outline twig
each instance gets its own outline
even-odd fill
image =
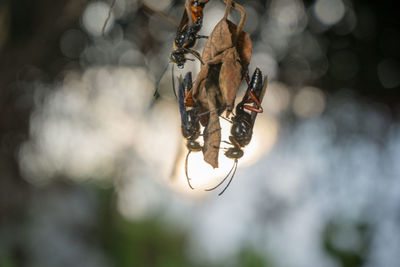
[[[104,38],[105,34],[105,30],[107,25],[112,13],[112,11],[115,5],[116,1],[117,0],[113,0],[109,9],[108,15],[106,19],[102,28],[102,35]]]

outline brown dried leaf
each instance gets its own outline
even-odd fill
[[[201,81],[198,87],[196,87],[199,91],[192,90],[193,97],[198,105],[200,106],[202,110],[206,111],[210,110],[209,105],[207,88],[210,88],[214,86],[217,87],[216,90],[216,96],[217,106],[219,107],[223,106],[224,101],[220,91],[218,87],[219,71],[220,68],[216,66],[210,66],[210,67],[206,69],[202,69],[203,71],[206,70],[210,70],[206,73],[208,74],[206,78]],[[199,74],[196,79],[197,82],[197,80],[200,74]]]
[[[221,137],[218,114],[222,112],[224,106],[227,110],[227,115],[232,111],[237,91],[243,78],[243,70],[247,70],[251,58],[252,48],[252,44],[249,35],[243,31],[238,32],[238,27],[227,19],[230,7],[228,5],[225,14],[215,27],[208,39],[202,54],[202,59],[206,64],[202,65],[191,92],[194,99],[201,109],[210,111],[209,115],[202,118],[201,123],[206,126],[204,133],[204,143],[203,150],[204,160],[215,168],[218,167],[218,156]],[[234,4],[233,6],[240,11],[241,8],[242,17],[239,27],[241,31],[244,21],[245,15],[244,11],[240,5]]]
[[[208,122],[204,130],[204,139],[203,152],[204,160],[208,163],[214,168],[218,168],[218,161],[219,147],[221,140],[221,130],[219,122],[218,106],[217,101],[217,97],[216,97],[218,89],[214,84],[210,84],[210,87],[206,87],[207,92],[207,96],[209,108],[210,113]]]
[[[223,102],[226,107],[227,111],[227,116],[231,112],[233,108],[236,95],[238,89],[242,80],[242,67],[239,60],[239,56],[236,50],[237,49],[233,47],[223,52],[225,53],[221,67],[220,71],[219,80],[219,85],[223,98],[224,102]]]
[[[217,24],[210,35],[207,41],[202,54],[202,58],[205,63],[213,59],[217,55],[229,48],[233,46],[232,39],[232,35],[229,29],[227,20],[221,19]]]

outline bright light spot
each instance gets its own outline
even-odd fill
[[[94,36],[102,36],[102,29],[107,18],[109,13],[110,7],[107,3],[103,2],[91,2],[86,8],[83,14],[82,21],[83,25],[87,32]],[[106,33],[111,29],[114,23],[114,16],[111,12],[111,16],[109,20],[105,29]]]
[[[256,10],[251,6],[245,5],[244,7],[246,11],[246,22],[244,27],[244,31],[250,34],[252,34],[257,28],[259,24],[259,16],[257,10]]]
[[[146,117],[136,129],[137,137],[133,140],[136,151],[144,161],[152,164],[153,168],[154,174],[165,180],[169,179],[174,165],[175,157],[179,144],[179,127],[178,120],[179,116],[178,111],[178,106],[173,103],[169,103],[165,101],[160,101],[152,110],[148,117]]]
[[[115,170],[117,166],[116,161],[120,156],[121,152],[132,146],[140,135],[148,106],[151,99],[152,83],[145,71],[140,68],[133,69],[121,68],[110,70],[104,68],[88,69],[82,76],[73,73],[67,76],[63,84],[46,96],[41,107],[36,110],[31,120],[31,141],[23,145],[20,154],[21,165],[25,176],[35,183],[41,183],[56,172],[80,181],[91,177],[100,178],[109,177]]]
[[[175,185],[178,191],[199,194],[199,192],[204,192],[203,190],[214,186],[219,183],[220,180],[228,174],[233,165],[234,161],[224,156],[224,151],[221,149],[218,157],[219,167],[215,169],[204,161],[202,152],[194,152],[190,154],[187,163],[188,175],[191,179],[191,183],[193,187],[199,189],[194,191],[189,188],[186,178],[185,171],[185,159],[187,151],[185,147],[184,153],[177,162],[177,168],[176,175],[178,176],[173,179],[176,183]],[[227,136],[229,135],[230,128],[231,124],[224,120],[220,120],[222,140],[228,140]],[[229,147],[229,145],[221,143],[221,147]],[[182,143],[185,144],[186,142],[182,137]],[[239,161],[239,166],[241,165],[241,161]]]
[[[180,156],[176,166],[176,177],[173,178],[171,186],[178,192],[190,194],[194,196],[200,196],[204,195],[204,189],[211,188],[219,183],[229,172],[233,166],[234,160],[227,158],[224,154],[224,149],[220,150],[218,161],[219,161],[219,168],[214,169],[209,164],[205,163],[201,152],[196,152],[190,153],[187,164],[188,168],[188,174],[191,184],[196,190],[191,190],[186,179],[185,168],[185,160],[187,149],[184,148]],[[278,135],[278,124],[276,120],[266,114],[261,114],[257,117],[255,126],[253,130],[253,136],[249,145],[243,148],[244,156],[238,162],[238,168],[248,166],[255,163],[259,158],[269,152],[277,141]],[[229,140],[231,124],[225,120],[220,119],[222,140]],[[221,143],[221,147],[232,147],[229,144]],[[181,142],[184,143],[183,137]],[[221,191],[223,186],[222,184]]]
[[[277,20],[280,27],[283,27],[293,33],[297,31],[302,30],[306,25],[306,18],[303,4],[299,1],[285,1],[279,0],[281,1],[274,1],[272,5],[272,9],[271,13],[273,17]]]
[[[320,115],[324,111],[325,107],[325,96],[321,90],[317,88],[313,87],[303,87],[294,98],[293,109],[296,115],[303,118],[313,117]]]
[[[263,75],[267,75],[268,76],[268,80],[275,80],[277,76],[278,72],[278,66],[276,61],[274,57],[267,53],[263,52],[261,53],[254,53],[252,56],[252,60],[250,64],[250,68],[248,69],[255,69],[256,67],[260,68],[263,73]]]
[[[207,12],[204,12],[204,16],[202,30],[205,34],[211,34],[216,24],[220,21],[224,14],[225,10],[225,9],[220,3],[216,4],[215,1],[211,1],[208,5],[207,8]]]
[[[255,125],[253,129],[253,136],[250,144],[243,149],[244,155],[239,162],[243,166],[249,166],[257,162],[259,158],[269,153],[277,141],[279,132],[279,124],[277,120],[271,116],[266,113],[262,113],[257,116]],[[267,97],[263,98],[266,99]]]
[[[262,107],[263,105],[264,110],[266,110],[275,114],[279,114],[284,111],[288,109],[290,102],[290,93],[289,89],[285,84],[278,82],[272,82],[268,84],[267,91],[266,93],[267,97],[264,97],[263,103]]]
[[[319,0],[315,3],[313,11],[316,17],[320,22],[326,25],[333,25],[339,22],[343,17],[345,13],[345,7],[342,1],[343,0]]]

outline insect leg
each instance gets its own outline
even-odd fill
[[[171,74],[172,84],[173,88],[172,86],[173,92],[174,94],[176,99],[178,99],[176,92],[175,82],[174,69],[174,64],[171,69]]]
[[[245,108],[251,111],[258,113],[262,113],[263,111],[263,109],[258,99],[254,93],[252,92],[251,91],[248,95],[255,105],[255,107],[250,105],[244,105],[244,109]]]
[[[203,35],[197,35],[196,33],[196,38],[201,39],[199,38],[203,38],[207,39],[210,37]]]
[[[158,87],[161,80],[163,76],[167,70],[169,66],[169,63],[167,63],[167,64],[163,70],[160,76],[157,81],[156,80],[155,87],[153,97],[156,97],[157,99],[158,95]]]
[[[191,152],[190,149],[186,157],[185,162],[185,171],[186,177],[189,187],[193,190],[194,188],[192,186],[190,182],[191,178],[189,178],[188,173],[188,166],[187,168],[188,162],[188,158]]]
[[[188,53],[192,54],[194,56],[200,61],[203,66],[204,64],[204,63],[201,58],[200,54],[196,51],[195,50],[183,47],[183,50]]]

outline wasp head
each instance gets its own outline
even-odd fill
[[[189,151],[196,152],[198,152],[202,150],[202,148],[200,144],[196,141],[190,140],[188,140],[186,145]]]
[[[178,49],[171,52],[170,57],[171,61],[175,63],[178,67],[178,68],[182,69],[183,68],[186,61],[185,54],[184,56],[184,51],[180,49]]]
[[[242,151],[239,147],[235,146],[231,148],[230,148],[224,153],[226,157],[230,158],[231,159],[237,159],[241,158],[244,154],[243,149]]]

